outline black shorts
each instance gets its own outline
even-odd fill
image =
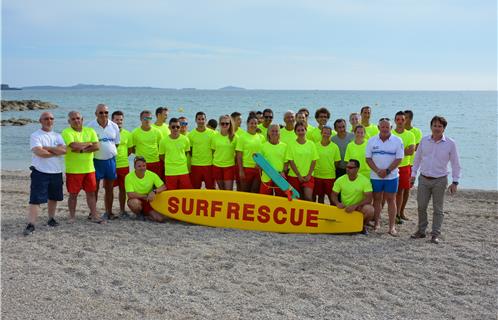
[[[61,201],[63,200],[63,180],[62,173],[49,174],[45,173],[39,171],[32,167],[31,179],[30,196],[29,204],[40,204],[47,203],[48,200]]]

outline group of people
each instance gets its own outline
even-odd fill
[[[108,105],[98,104],[95,111],[96,118],[84,126],[82,114],[72,110],[68,115],[69,126],[59,134],[53,131],[54,118],[51,112],[44,112],[40,117],[41,128],[32,134],[30,144],[32,152],[30,209],[25,234],[33,233],[40,203],[48,203],[49,226],[59,225],[54,218],[57,202],[62,200],[63,167],[65,171],[70,223],[74,222],[78,193],[84,190],[89,211],[88,220],[101,224],[127,214],[126,205],[138,217],[160,222],[165,221],[165,216],[154,211],[150,205],[156,194],[167,190],[200,188],[243,191],[278,196],[286,196],[255,163],[252,155],[259,153],[300,193],[301,199],[324,203],[326,196],[330,203],[349,212],[360,211],[364,217],[364,234],[369,224],[376,232],[380,227],[380,216],[383,206],[387,203],[390,235],[397,236],[396,225],[408,219],[404,211],[415,178],[420,170],[418,196],[419,229],[412,237],[422,238],[426,236],[428,202],[433,196],[434,214],[431,242],[438,243],[443,216],[442,210],[448,175],[447,166],[451,162],[452,180],[449,190],[456,193],[460,172],[458,155],[454,141],[443,134],[448,122],[444,117],[436,116],[430,121],[431,134],[423,137],[420,129],[412,126],[413,112],[409,110],[396,112],[394,121],[384,117],[374,124],[370,122],[372,110],[366,105],[358,112],[349,116],[350,130],[345,119],[337,119],[329,127],[330,111],[324,107],[317,109],[314,115],[318,127],[309,124],[310,111],[303,107],[296,113],[288,110],[284,115],[282,125],[274,124],[272,109],[249,113],[246,122],[246,131],[242,127],[242,116],[238,111],[209,120],[204,112],[195,113],[195,128],[189,131],[187,117],[168,118],[169,110],[164,107],[157,108],[154,114],[148,110],[140,112],[140,126],[130,132],[124,129],[124,112],[115,110],[110,116]],[[97,211],[96,205],[101,179],[104,192],[105,213],[101,216]],[[119,189],[119,214],[113,214],[114,187]],[[133,168],[130,172],[129,157],[134,153]]]

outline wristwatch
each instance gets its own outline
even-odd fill
[[[81,149],[79,153],[83,153],[83,149],[82,151]]]
[[[391,170],[388,168],[387,167],[386,172],[387,175],[390,174]]]

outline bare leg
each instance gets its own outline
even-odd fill
[[[318,203],[322,203],[323,205],[325,197],[326,196],[320,195],[317,196],[317,201]]]
[[[405,208],[408,200],[409,198],[410,193],[410,189],[404,189],[403,198],[403,200],[401,204],[400,213],[400,217],[405,220],[409,220],[404,213]]]
[[[36,221],[38,214],[38,210],[39,212],[40,205],[36,204],[30,204],[29,207],[28,219],[28,223],[32,224],[34,225]]]
[[[112,217],[112,208],[114,196],[113,193],[113,188],[114,180],[112,180],[104,179],[103,186],[104,184],[105,194],[105,210],[109,217]]]
[[[374,218],[374,214],[375,210],[373,206],[369,204],[365,205],[362,206],[361,211],[363,214],[363,218],[364,227],[370,221]]]
[[[124,186],[119,186],[119,199],[120,213],[125,212],[126,193]]]
[[[311,201],[313,201],[313,189],[305,187],[304,189],[303,187],[303,190],[304,200]]]
[[[49,218],[54,218],[57,206],[57,201],[53,200],[48,200],[48,214]]]
[[[396,209],[397,207],[396,214],[399,218],[400,216],[400,211],[402,206],[404,191],[404,189],[398,189],[397,193],[396,194]]]
[[[96,206],[96,193],[94,192],[86,192],[86,201],[88,206],[90,210],[90,214],[93,220],[100,220],[100,218],[97,213]]]
[[[396,235],[395,223],[396,213],[396,193],[390,193],[384,192],[384,198],[385,198],[388,205],[389,225],[389,233],[392,235]]]
[[[74,223],[75,221],[75,209],[76,211],[77,200],[78,194],[70,193],[69,196],[68,200],[69,218],[69,223]]]
[[[142,205],[140,200],[136,199],[129,199],[127,203],[131,211],[136,215],[141,214],[142,210]]]
[[[221,183],[224,185],[224,190],[228,190],[232,191],[233,190],[233,186],[234,182],[233,180],[225,180]]]
[[[253,193],[259,193],[260,185],[260,180],[257,178],[252,181],[251,186],[250,192]]]
[[[167,217],[153,210],[149,212],[146,217],[149,220],[154,222],[165,223],[163,222],[167,221]]]
[[[380,227],[380,217],[382,209],[383,192],[374,192],[373,194],[374,202],[373,207],[374,205],[374,220],[375,224],[374,229],[376,232]]]

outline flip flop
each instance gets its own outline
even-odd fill
[[[101,219],[91,219],[90,222],[98,224],[106,224],[107,222],[105,220]]]

